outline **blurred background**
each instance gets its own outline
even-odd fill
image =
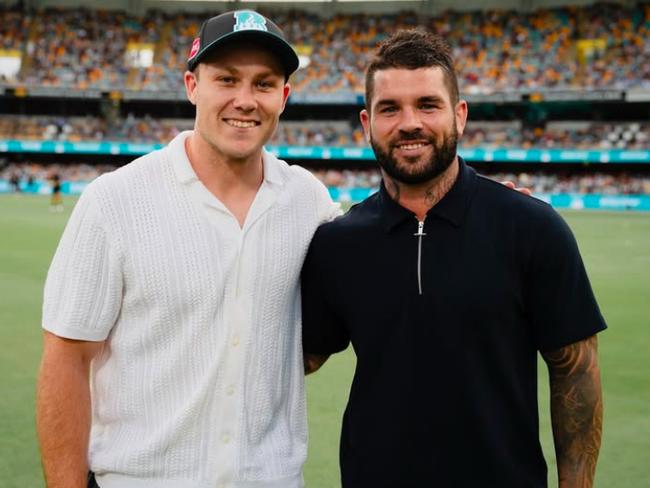
[[[469,102],[469,124],[460,144],[460,154],[482,174],[500,181],[510,179],[561,210],[576,234],[599,302],[611,328],[601,336],[606,415],[605,434],[596,486],[650,487],[647,457],[650,450],[650,369],[649,364],[650,228],[650,3],[624,0],[601,4],[587,0],[449,0],[403,1],[207,2],[152,0],[36,0],[17,2],[0,0],[0,345],[0,487],[43,487],[33,424],[34,383],[41,347],[39,325],[42,287],[46,270],[75,199],[91,180],[163,145],[180,131],[192,128],[194,109],[186,100],[182,82],[185,61],[202,19],[230,10],[249,7],[261,11],[280,25],[301,57],[301,67],[291,80],[293,91],[278,130],[267,148],[284,160],[311,169],[346,208],[377,190],[381,178],[360,126],[358,114],[363,107],[363,70],[375,45],[396,29],[420,27],[443,35],[453,48],[462,96]],[[354,365],[353,353],[346,351],[308,381],[311,440],[305,475],[308,488],[333,488],[339,485],[337,455],[340,419]],[[549,486],[556,486],[545,373],[540,366],[540,428],[549,466]],[[63,205],[48,200],[54,186],[61,185]]]
[[[378,187],[379,177],[357,117],[363,102],[363,71],[374,45],[395,29],[421,27],[444,35],[453,47],[462,95],[470,103],[470,123],[461,143],[461,154],[483,173],[498,179],[514,179],[557,207],[650,210],[650,3],[622,2],[610,4],[548,0],[465,1],[461,8],[454,1],[362,2],[337,1],[288,3],[131,1],[111,2],[111,11],[102,1],[61,2],[32,0],[15,5],[5,2],[0,11],[0,192],[50,192],[49,178],[58,173],[64,194],[77,194],[95,177],[167,142],[178,132],[192,127],[193,107],[186,101],[182,82],[183,64],[202,20],[227,9],[255,7],[278,21],[301,56],[301,68],[292,78],[293,93],[281,125],[268,148],[285,160],[311,168],[330,188],[333,197],[345,201],[361,200]]]

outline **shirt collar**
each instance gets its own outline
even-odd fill
[[[274,155],[265,149],[263,149],[262,154],[263,163],[264,167],[264,180],[269,183],[278,185],[282,185],[284,182],[284,177],[281,168],[281,164],[279,159]]]
[[[199,180],[189,160],[185,147],[185,143],[188,137],[194,132],[189,130],[180,133],[169,143],[169,147],[171,154],[171,163],[178,180],[183,184],[191,183]],[[282,185],[284,181],[279,160],[271,153],[263,149],[262,153],[262,157],[264,169],[264,181],[271,184]]]
[[[185,140],[194,132],[188,130],[180,133],[174,137],[168,146],[170,153],[171,164],[178,179],[183,185],[194,181],[198,181],[198,177],[192,167],[186,152],[185,145]]]
[[[395,202],[388,192],[382,179],[379,192],[379,200],[381,211],[381,216],[384,226],[385,231],[389,232],[398,225],[407,220],[411,220],[415,217],[414,213]]]
[[[457,178],[449,192],[433,207],[427,213],[427,217],[436,216],[448,221],[457,227],[461,225],[475,191],[477,178],[475,170],[467,165],[463,159],[458,156],[459,170]],[[382,209],[385,231],[389,232],[404,221],[415,217],[414,213],[400,205],[391,198],[382,181],[379,193],[379,199]]]

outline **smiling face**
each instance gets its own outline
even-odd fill
[[[420,184],[432,180],[446,170],[456,157],[457,140],[464,130],[467,114],[467,103],[461,100],[453,105],[444,78],[443,70],[439,67],[416,68],[418,69],[393,68],[375,71],[372,99],[367,102],[369,109],[361,112],[361,120],[367,138],[374,150],[378,163],[389,177],[406,184]]]
[[[198,65],[194,73],[187,71],[184,78],[188,98],[196,107],[195,132],[211,149],[218,158],[231,162],[243,162],[261,158],[261,149],[274,133],[291,89],[285,80],[283,67],[276,57],[259,45],[244,45],[228,46]]]

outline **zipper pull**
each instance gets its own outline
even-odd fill
[[[425,221],[418,221],[418,232],[412,235],[417,236],[426,236],[427,234],[423,232],[424,222]]]
[[[424,224],[424,220],[420,222],[418,219],[418,232],[414,236],[418,237],[418,245],[417,268],[417,273],[418,287],[419,295],[423,295],[422,288],[421,263],[422,261],[422,237],[427,235],[423,231]]]

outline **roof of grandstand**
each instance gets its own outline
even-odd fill
[[[38,9],[54,6],[61,7],[77,7],[82,6],[90,8],[123,10],[131,13],[140,14],[150,9],[158,9],[172,11],[225,11],[243,8],[284,10],[297,8],[327,14],[343,12],[360,12],[371,13],[392,12],[400,10],[409,10],[433,13],[447,10],[466,11],[496,8],[523,11],[531,11],[541,8],[550,8],[568,6],[582,6],[596,4],[597,0],[466,0],[462,2],[455,0],[251,0],[217,1],[195,0],[112,0],[109,4],[103,0],[26,0],[22,2],[26,7]],[[609,3],[629,6],[636,2],[628,0],[609,1]],[[4,0],[0,2],[8,6],[15,4],[16,0]]]

